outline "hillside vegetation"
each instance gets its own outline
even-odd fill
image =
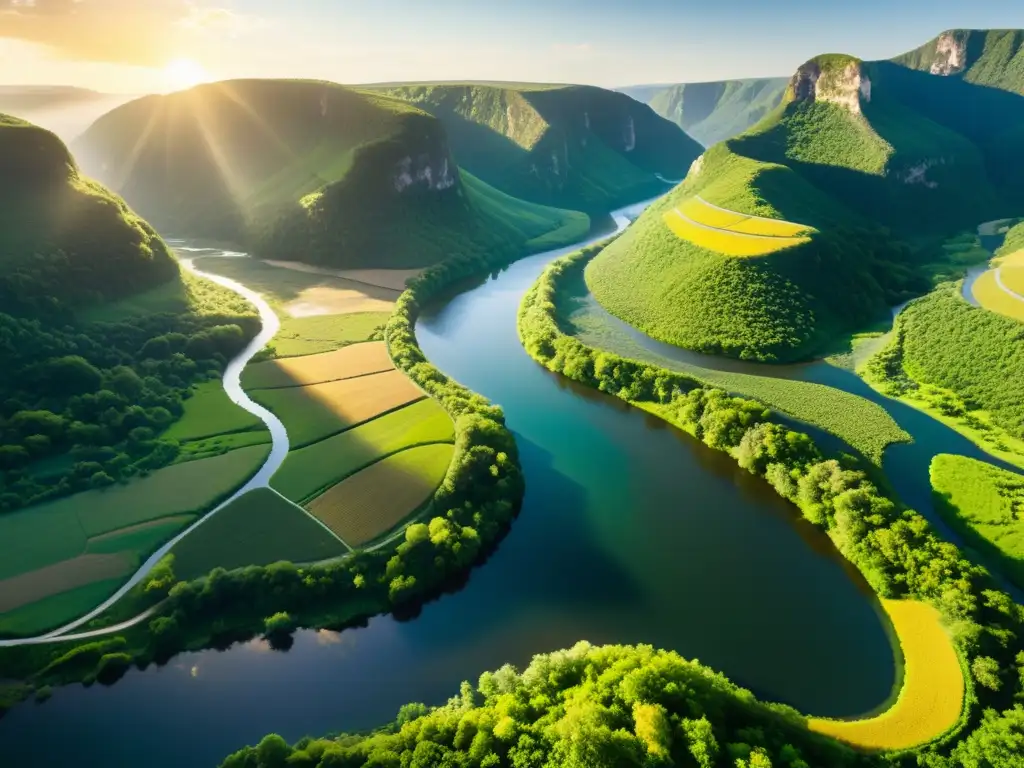
[[[600,255],[587,270],[587,282],[596,297],[609,311],[658,339],[699,350],[774,362],[808,357],[821,350],[830,337],[883,318],[887,307],[929,290],[932,274],[957,268],[963,260],[935,244],[945,237],[1008,213],[1024,201],[1024,174],[1016,173],[1024,152],[1006,137],[1024,129],[1024,98],[955,78],[940,77],[890,62],[863,62],[851,56],[832,54],[818,57],[801,66],[789,82],[781,104],[747,132],[707,150],[675,191],[645,212],[628,233]],[[683,221],[697,198],[729,211],[807,225],[809,242],[741,238],[718,223],[702,230]]]
[[[516,197],[549,205],[599,214],[658,193],[665,188],[656,175],[678,180],[701,151],[700,146],[676,126],[625,95],[589,86],[442,83],[379,86],[376,91],[411,103],[437,117],[444,125],[458,164],[483,181]]]
[[[740,134],[755,124],[779,105],[786,91],[788,77],[733,80],[626,88],[620,90],[638,100],[649,105],[656,113],[677,124],[689,135],[707,147]]]
[[[186,92],[137,99],[100,118],[75,145],[89,167],[167,234],[211,237],[239,242],[259,255],[347,267],[360,266],[411,268],[437,263],[459,248],[522,248],[526,241],[576,222],[571,234],[579,231],[583,215],[523,204],[480,183],[464,185],[443,125],[431,115],[402,100],[319,81],[243,80],[203,85]],[[510,218],[516,231],[491,232],[495,218]]]

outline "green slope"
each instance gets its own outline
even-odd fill
[[[164,244],[149,225],[133,213],[120,198],[81,174],[68,149],[55,135],[22,120],[0,115],[0,234],[0,305],[4,311],[30,313],[52,308],[55,303],[82,304],[92,301],[116,299],[157,285],[177,274],[177,269]]]
[[[924,45],[892,59],[896,64],[937,75],[964,80],[971,83],[1024,94],[1024,30],[1014,29],[984,30],[955,29],[946,31]]]
[[[517,84],[441,83],[373,86],[376,92],[403,99],[435,115],[445,125],[454,154],[460,165],[487,183],[517,197],[539,203],[591,212],[605,212],[663,190],[657,176],[680,179],[701,148],[678,128],[626,95],[588,86]]]
[[[613,313],[658,338],[686,347],[755,359],[784,360],[809,356],[821,349],[829,337],[886,316],[886,306],[924,291],[930,286],[924,264],[940,260],[926,242],[1001,215],[1011,205],[1005,187],[992,183],[990,155],[964,126],[971,118],[940,119],[932,112],[934,91],[915,87],[918,78],[946,83],[942,92],[952,97],[956,112],[969,112],[976,104],[989,109],[988,89],[938,78],[889,63],[866,63],[846,55],[823,55],[808,62],[792,77],[782,104],[744,134],[708,149],[679,188],[644,214],[629,233],[592,262],[586,278],[597,299]],[[810,242],[756,258],[737,258],[720,236],[684,239],[667,227],[665,215],[696,195],[724,209],[815,226]],[[925,244],[913,252],[900,238]]]
[[[784,95],[789,78],[779,77],[688,83],[641,88],[621,89],[626,93],[647,104],[658,114],[674,122],[704,146],[709,146],[742,133],[778,106]]]
[[[341,267],[414,268],[436,263],[462,250],[521,249],[527,241],[561,228],[570,216],[566,211],[531,209],[480,184],[464,187],[444,126],[434,117],[405,101],[318,81],[248,80],[210,84],[183,93],[139,99],[111,112],[93,125],[77,144],[96,171],[168,234],[216,237],[236,241],[260,255],[294,258]],[[495,217],[519,221],[523,215],[531,220],[524,230],[506,226],[490,232]]]

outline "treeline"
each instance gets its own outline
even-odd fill
[[[867,377],[890,394],[900,395],[912,392],[927,399],[946,415],[965,418],[974,429],[985,430],[985,423],[970,413],[979,410],[988,412],[994,422],[1015,437],[1024,438],[1024,336],[1024,325],[1010,318],[970,305],[959,296],[959,286],[949,284],[910,304],[898,315],[891,343],[870,361],[866,370]],[[923,385],[941,388],[943,392],[930,392]]]
[[[561,331],[558,324],[557,293],[564,279],[582,269],[598,248],[578,252],[552,264],[525,296],[519,314],[519,334],[529,354],[551,370],[621,398],[651,406],[666,420],[716,449],[730,453],[745,469],[765,479],[780,495],[796,504],[805,518],[826,531],[840,552],[857,566],[880,597],[921,599],[939,609],[974,680],[968,704],[1003,709],[1024,700],[1024,615],[1010,597],[998,590],[986,570],[966,560],[954,545],[940,540],[923,517],[890,499],[846,459],[826,457],[809,437],[773,421],[771,412],[760,404],[697,385],[694,381],[653,366],[589,348]],[[941,758],[922,757],[928,765],[944,765]]]
[[[628,768],[632,766],[693,766],[697,768],[809,768],[868,768],[882,765],[881,759],[861,754],[806,730],[802,716],[784,706],[763,704],[716,672],[672,653],[645,646],[593,646],[581,642],[571,649],[536,656],[522,674],[510,665],[482,674],[476,687],[464,682],[459,693],[442,706],[430,709],[421,704],[406,704],[393,723],[372,733],[324,739],[303,739],[291,747],[278,735],[268,735],[257,746],[247,747],[225,759],[221,768],[442,768]]]
[[[220,376],[225,366],[259,330],[259,320],[251,309],[249,314],[200,315],[191,313],[152,315],[115,323],[47,322],[0,313],[0,430],[0,511],[10,510],[89,488],[102,487],[172,463],[180,451],[176,441],[161,438],[159,434],[182,415],[192,384]]]

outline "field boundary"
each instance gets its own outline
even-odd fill
[[[802,241],[808,240],[805,236],[789,235],[763,235],[741,232],[700,223],[681,212],[677,207],[670,212],[683,221],[687,223],[708,231],[729,235],[744,239],[750,239],[764,241],[787,241],[791,240]],[[735,212],[731,212],[741,216],[746,215]],[[799,243],[792,243],[795,245]]]

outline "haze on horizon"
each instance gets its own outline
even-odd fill
[[[943,30],[956,27],[1024,27],[1024,4],[1016,0],[901,0],[900,4],[871,0],[854,3],[822,3],[818,0],[640,0],[628,4],[598,0],[523,0],[518,3],[453,0],[309,0],[287,4],[271,0],[9,0],[0,0],[0,84],[72,85],[112,93],[137,93],[178,90],[203,81],[243,77],[309,77],[351,83],[421,80],[500,80],[587,83],[604,86],[784,75],[815,54],[832,51],[850,53],[868,59],[889,57],[920,45]]]

